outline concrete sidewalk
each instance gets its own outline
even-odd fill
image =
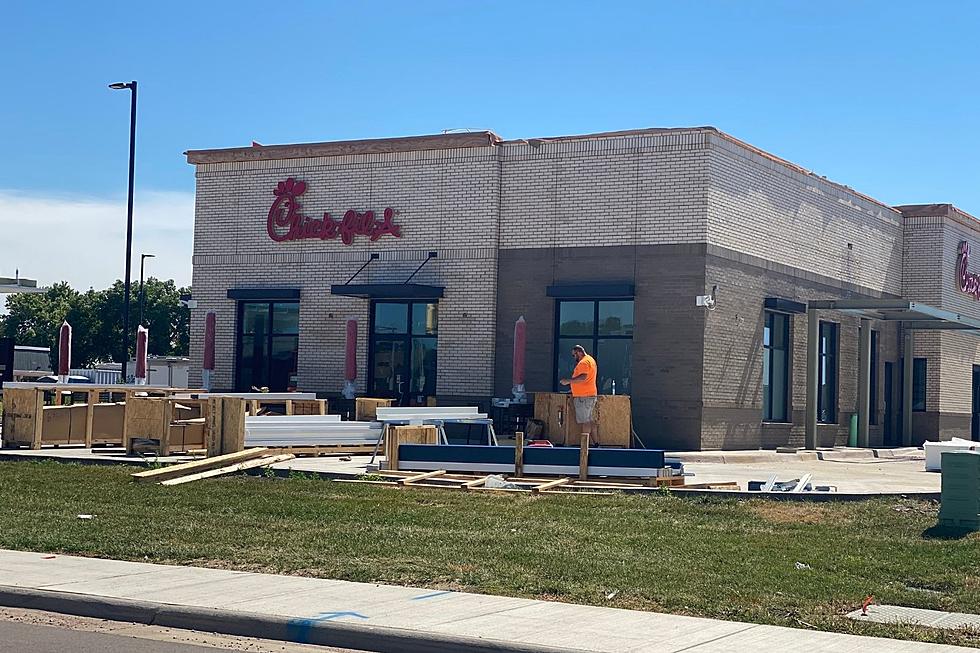
[[[558,651],[735,653],[750,650],[806,650],[810,653],[858,651],[922,652],[972,649],[600,607],[351,582],[0,550],[0,604],[160,625],[387,652],[434,651],[519,651],[528,653]]]

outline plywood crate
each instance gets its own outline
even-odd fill
[[[581,431],[576,420],[572,396],[565,393],[535,393],[534,417],[545,423],[545,435],[554,445],[579,446]],[[631,401],[629,395],[599,395],[594,415],[595,423],[595,435],[600,446],[630,448],[632,439]]]
[[[402,426],[388,426],[385,438],[385,456],[388,462],[388,470],[398,470],[398,446],[402,444],[438,444],[438,428],[433,425],[404,425]]]
[[[355,401],[355,421],[375,421],[377,418],[377,408],[382,407],[392,407],[394,399],[382,399],[376,398],[358,397]]]

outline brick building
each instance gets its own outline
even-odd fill
[[[345,322],[358,319],[358,392],[406,401],[483,402],[510,395],[514,323],[523,315],[527,324],[527,391],[553,391],[570,364],[569,347],[578,342],[597,354],[602,392],[632,394],[635,429],[647,446],[684,449],[737,449],[804,443],[807,384],[807,301],[906,299],[980,319],[980,303],[960,273],[960,243],[980,242],[980,222],[947,204],[890,207],[748,145],[709,126],[507,141],[490,132],[187,152],[197,178],[192,321],[192,385],[200,381],[205,312],[217,313],[215,388],[290,387],[336,395],[344,385]],[[931,330],[914,340],[911,440],[977,436],[980,339],[965,333]],[[820,312],[816,444],[844,444],[858,403],[858,314],[831,310]],[[902,442],[903,327],[895,321],[871,321],[868,445]],[[698,295],[714,297],[711,310],[695,305]]]

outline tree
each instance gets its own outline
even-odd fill
[[[121,353],[124,287],[120,280],[107,289],[99,291],[91,289],[83,293],[74,290],[65,282],[46,288],[42,293],[9,295],[6,304],[8,313],[0,316],[0,334],[14,338],[19,345],[51,347],[52,370],[57,368],[59,328],[65,319],[73,326],[72,367],[82,368],[118,360]],[[172,280],[162,281],[151,277],[146,284],[145,322],[150,331],[148,352],[155,355],[186,356],[189,349],[189,310],[180,303],[180,294],[189,293],[189,289],[178,289]],[[131,298],[131,313],[134,331],[130,341],[130,356],[135,354],[135,323],[138,318],[138,283]]]

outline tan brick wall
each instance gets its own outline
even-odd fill
[[[500,246],[505,249],[521,248],[669,244],[706,242],[707,196],[707,132],[694,130],[689,132],[584,140],[545,142],[538,147],[526,144],[505,144],[501,148]]]
[[[440,303],[438,393],[488,395],[492,392],[492,361],[494,346],[498,164],[491,148],[456,150],[198,165],[193,288],[199,306],[192,314],[192,334],[202,333],[206,310],[218,311],[216,387],[232,387],[236,323],[235,302],[226,298],[228,288],[291,287],[301,288],[299,382],[301,389],[338,392],[343,386],[344,325],[348,317],[359,318],[358,383],[362,391],[367,377],[368,301],[330,295],[330,285],[344,283],[375,251],[382,256],[357,277],[356,282],[404,282],[432,250],[439,254],[412,281],[447,287]],[[382,211],[390,206],[398,211],[395,221],[402,226],[402,239],[387,237],[373,243],[359,236],[350,247],[338,241],[306,240],[276,244],[266,234],[266,218],[277,182],[291,176],[307,182],[307,190],[300,198],[304,214],[319,218],[324,211],[339,219],[347,209]],[[198,383],[202,348],[200,338],[192,337],[192,383]]]
[[[710,243],[880,292],[898,296],[902,290],[902,225],[899,213],[813,175],[802,173],[715,134],[710,134],[708,172],[710,187],[708,198],[708,238]]]

